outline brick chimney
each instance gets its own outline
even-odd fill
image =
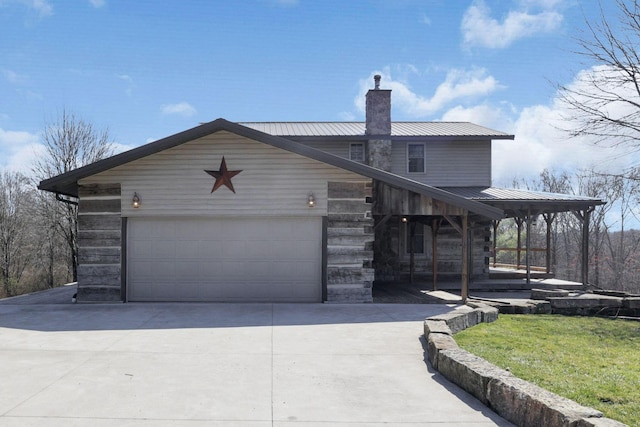
[[[373,167],[391,172],[391,140],[382,138],[391,135],[391,90],[386,90],[380,89],[380,85],[381,75],[374,75],[374,89],[370,89],[366,95],[366,124],[365,133],[377,139],[368,140],[368,164]]]

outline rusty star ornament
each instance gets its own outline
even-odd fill
[[[235,191],[231,179],[232,178],[242,172],[242,170],[230,171],[227,168],[226,161],[223,155],[219,171],[205,170],[206,173],[214,177],[216,180],[211,191],[211,193],[215,192],[219,188],[224,185],[228,188],[235,194]]]

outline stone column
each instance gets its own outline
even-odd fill
[[[368,137],[367,156],[368,165],[391,173],[392,142],[390,138],[391,134],[391,90],[380,90],[380,75],[374,75],[375,88],[370,90],[366,93],[366,125],[365,132]],[[374,264],[379,275],[386,269],[385,261],[396,257],[388,243],[394,235],[388,230],[393,221],[388,221],[384,224],[379,224],[383,217],[377,216],[373,218],[375,223]],[[374,213],[376,211],[375,207],[382,195],[377,193],[375,181],[372,193]]]
[[[370,194],[371,188],[369,182],[328,182],[327,270],[327,302],[341,302],[345,303],[360,302],[372,302],[372,285],[374,273],[371,267],[373,255],[372,246],[373,237],[372,230],[373,222],[369,213],[370,205],[366,203],[366,199]]]
[[[383,90],[379,88],[380,82],[380,75],[374,75],[375,87],[366,94],[366,123],[365,134],[375,138],[368,141],[368,164],[373,167],[389,172],[391,171],[391,149],[392,145],[391,140],[383,137],[391,135],[391,90]]]
[[[121,289],[122,281],[122,230],[120,184],[100,185],[93,185],[79,186],[78,239],[78,255],[79,259],[78,274],[78,287],[77,302],[117,302],[122,301]]]

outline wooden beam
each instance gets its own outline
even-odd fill
[[[582,228],[582,272],[581,276],[583,285],[585,289],[588,285],[589,263],[589,227],[591,214],[596,207],[592,206],[584,210],[584,212],[581,216],[583,217]]]
[[[468,231],[468,214],[465,214],[461,217],[462,219],[462,285],[461,294],[462,302],[466,303],[468,297],[469,285],[469,251],[468,238],[469,240]]]
[[[391,214],[387,214],[380,220],[375,224],[374,229],[375,231],[377,229],[388,221],[392,216]]]
[[[432,271],[433,291],[437,290],[438,276],[438,269],[437,262],[438,264],[437,238],[441,220],[440,218],[433,218],[430,225],[432,232]]]
[[[531,259],[530,255],[531,241],[531,215],[528,211],[526,219],[526,251],[525,255],[526,275],[526,283],[528,288],[532,287],[531,286]]]
[[[516,254],[517,258],[516,263],[516,268],[520,270],[521,264],[522,241],[521,237],[523,220],[519,217],[515,217],[514,220],[516,222],[517,228],[517,241]]]
[[[451,217],[448,215],[443,215],[443,216],[452,227],[461,234],[463,233],[462,227]],[[466,215],[468,214],[463,214]]]
[[[408,224],[409,228],[409,236],[410,244],[409,242],[410,252],[410,283],[412,284],[414,283],[415,261],[415,247],[414,249],[415,231],[416,223],[410,219],[409,220]]]
[[[556,217],[556,213],[551,213],[547,214],[542,214],[546,224],[546,252],[545,250],[546,258],[546,272],[548,275],[551,271],[551,236],[552,224]]]
[[[500,221],[501,220],[494,220],[492,221],[493,233],[492,245],[493,259],[493,266],[495,269],[497,262],[497,234]]]

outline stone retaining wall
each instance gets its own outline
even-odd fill
[[[583,406],[516,377],[512,374],[458,347],[452,335],[481,322],[492,322],[498,319],[498,309],[479,303],[468,303],[472,310],[456,311],[426,319],[424,323],[424,333],[427,344],[427,357],[432,366],[448,379],[474,396],[499,415],[520,427],[553,427],[557,426],[580,427],[621,427],[626,425],[605,417],[597,410]]]

